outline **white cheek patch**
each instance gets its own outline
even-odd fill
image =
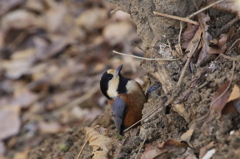
[[[130,82],[129,80],[126,86],[126,87],[128,91],[128,93],[132,93],[130,92],[135,91],[139,89],[139,87],[138,82],[137,84],[134,80],[130,80]]]
[[[112,98],[112,97],[116,97],[118,95],[117,90],[119,82],[119,76],[115,76],[109,81],[108,86],[108,91],[107,92],[108,96]]]

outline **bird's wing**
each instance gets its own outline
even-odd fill
[[[112,110],[114,118],[114,122],[117,129],[120,134],[122,135],[123,131],[122,133],[123,130],[122,129],[122,123],[125,116],[126,108],[125,102],[122,100],[120,96],[117,96],[117,98],[115,100],[112,104]]]

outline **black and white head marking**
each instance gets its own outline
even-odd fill
[[[119,94],[123,93],[127,93],[127,89],[126,86],[129,80],[131,80],[132,79],[125,78],[122,76],[120,72],[122,68],[122,65],[121,65],[115,70],[116,69],[111,69],[105,72],[102,77],[100,83],[101,90],[104,95],[109,99],[111,99],[115,97]]]

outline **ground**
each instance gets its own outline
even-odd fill
[[[70,4],[66,1],[48,3],[41,1],[49,9],[38,10],[32,7],[28,11],[40,17],[52,14],[54,18],[63,14],[60,10],[54,12],[55,6],[65,8],[68,12],[59,23],[45,28],[36,23],[16,29],[16,35],[7,31],[1,31],[6,36],[18,38],[17,34],[23,34],[25,42],[20,43],[9,39],[5,37],[5,48],[2,61],[8,61],[12,66],[17,51],[24,50],[25,56],[30,57],[31,52],[25,53],[28,48],[41,49],[47,54],[39,53],[38,58],[28,64],[31,69],[16,74],[5,64],[1,69],[1,94],[12,101],[21,106],[17,112],[21,122],[21,127],[18,132],[2,139],[7,151],[3,153],[6,158],[19,158],[16,154],[24,156],[30,159],[53,158],[71,159],[76,157],[87,139],[90,139],[83,150],[80,158],[93,158],[93,151],[91,138],[83,128],[101,126],[95,130],[105,128],[107,133],[99,137],[100,139],[104,137],[110,138],[111,148],[107,146],[107,158],[139,158],[143,159],[158,158],[189,158],[201,158],[211,152],[215,152],[208,158],[238,158],[240,146],[239,88],[240,82],[239,22],[228,23],[237,18],[238,13],[232,8],[222,8],[219,4],[191,18],[200,26],[182,22],[181,28],[180,21],[154,15],[153,11],[184,17],[188,16],[212,2],[205,3],[184,1],[140,1],[136,0],[128,1],[121,1],[109,0],[112,4],[102,1],[97,3],[93,1],[74,2]],[[142,112],[144,119],[138,127],[129,131],[122,137],[117,134],[112,119],[111,108],[99,90],[99,81],[103,72],[109,68],[115,68],[124,62],[123,75],[138,80],[145,90],[151,85],[160,86],[150,94]],[[135,55],[150,58],[160,58],[177,59],[164,61],[156,60],[143,60],[139,62],[132,58],[118,55],[114,56],[109,52],[113,50],[120,50],[125,53],[131,52]],[[24,94],[33,101],[24,100],[26,104],[19,104],[15,89]],[[71,30],[70,33],[52,26],[60,25]],[[109,13],[114,9],[129,13],[130,17],[122,13]],[[97,20],[89,21],[91,14],[98,15]],[[98,150],[103,151],[105,142],[101,142]],[[20,27],[4,22],[12,27]],[[22,3],[19,8],[25,5],[30,7],[26,4]],[[8,13],[14,11],[14,6]],[[6,90],[6,85],[12,87]],[[188,5],[195,6],[188,9]],[[6,20],[7,13],[3,14]],[[30,45],[33,40],[35,45]],[[48,14],[42,13],[48,10]],[[135,26],[137,30],[137,36],[135,32]],[[35,95],[36,99],[31,96]]]

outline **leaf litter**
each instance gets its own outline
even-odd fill
[[[99,90],[98,85],[101,74],[108,68],[114,68],[121,64],[126,63],[126,72],[132,71],[127,65],[126,59],[109,54],[114,48],[128,50],[139,55],[143,55],[142,50],[136,50],[134,46],[128,44],[134,42],[141,43],[137,37],[134,24],[130,19],[129,15],[120,11],[114,16],[110,15],[110,11],[115,7],[109,3],[103,2],[76,2],[48,0],[10,0],[10,1],[0,1],[1,12],[0,49],[1,53],[0,60],[0,92],[1,96],[0,103],[0,118],[3,122],[0,125],[0,157],[4,156],[7,158],[37,158],[38,153],[31,154],[33,148],[40,145],[46,140],[50,144],[49,137],[54,140],[56,134],[72,132],[73,127],[80,129],[101,114],[106,104],[106,100],[101,104],[98,102],[102,95]],[[72,149],[77,150],[81,145],[72,144],[70,139],[60,138],[61,142],[55,144],[58,145],[62,142],[69,146],[66,151],[58,151],[59,146],[53,146],[56,150],[43,155],[55,156],[67,154],[71,154]],[[139,61],[131,58],[130,63],[134,65],[139,64]],[[102,119],[110,120],[110,114],[106,114]],[[142,74],[140,70],[139,74],[131,77],[136,77]],[[114,62],[108,60],[112,58]]]
[[[70,3],[66,1],[28,0],[24,3],[20,0],[11,0],[1,12],[2,17],[1,22],[1,34],[0,45],[4,54],[0,58],[0,62],[4,65],[0,65],[0,91],[1,95],[0,104],[1,113],[6,111],[10,114],[0,116],[6,118],[13,118],[14,122],[10,124],[6,122],[0,147],[0,151],[6,158],[21,157],[36,158],[40,156],[44,158],[75,158],[85,138],[82,125],[94,127],[97,122],[110,130],[109,139],[116,138],[109,108],[102,114],[102,106],[106,105],[104,100],[99,102],[102,97],[99,91],[93,91],[88,97],[88,91],[95,88],[103,71],[109,68],[114,68],[123,63],[138,63],[134,60],[108,54],[115,48],[143,56],[143,52],[132,47],[129,43],[138,41],[135,31],[135,27],[127,15],[120,12],[117,17],[109,14],[114,6],[105,2],[87,2],[83,1]],[[160,113],[154,116],[154,120],[148,120],[149,124],[143,122],[140,133],[146,129],[152,130],[140,152],[143,157],[150,158],[154,157],[165,158],[173,157],[178,158],[198,158],[199,151],[203,157],[210,150],[216,150],[215,155],[224,152],[224,141],[228,141],[232,147],[236,146],[235,140],[239,138],[238,130],[239,126],[238,121],[231,112],[223,110],[230,103],[235,109],[239,109],[239,99],[238,94],[231,92],[232,88],[219,100],[223,101],[214,106],[215,111],[223,115],[220,120],[213,115],[201,125],[196,124],[194,119],[206,113],[211,101],[211,97],[216,99],[221,93],[220,89],[227,80],[226,73],[231,69],[231,63],[220,56],[220,60],[213,61],[214,69],[205,71],[203,76],[197,78],[199,82],[206,81],[204,85],[191,90],[178,111],[171,110],[165,116]],[[206,24],[211,21],[207,14],[200,13],[198,19],[201,27],[192,26],[188,27],[183,38],[185,42],[182,48],[193,52],[197,63],[196,69],[207,66],[212,59],[208,57],[225,53],[232,36],[222,32],[219,37],[211,37],[211,25]],[[138,146],[142,141],[142,136],[138,135],[131,138],[132,146],[122,144],[119,151],[111,152],[104,148],[105,138],[101,136],[101,142],[94,144],[100,151],[104,149],[105,155],[118,155],[127,157],[135,155],[138,150]],[[82,154],[86,159],[92,156],[92,148],[87,145]],[[222,137],[230,131],[237,130],[229,139]],[[131,72],[134,67],[127,67],[125,74]],[[237,80],[233,80],[234,92],[236,91]],[[227,52],[229,56],[235,56],[237,52]],[[136,76],[142,76],[141,71],[137,71]],[[187,81],[184,77],[183,83],[188,87]],[[207,145],[215,141],[213,146]],[[188,144],[178,140],[180,138]],[[240,71],[238,65],[236,70]]]

